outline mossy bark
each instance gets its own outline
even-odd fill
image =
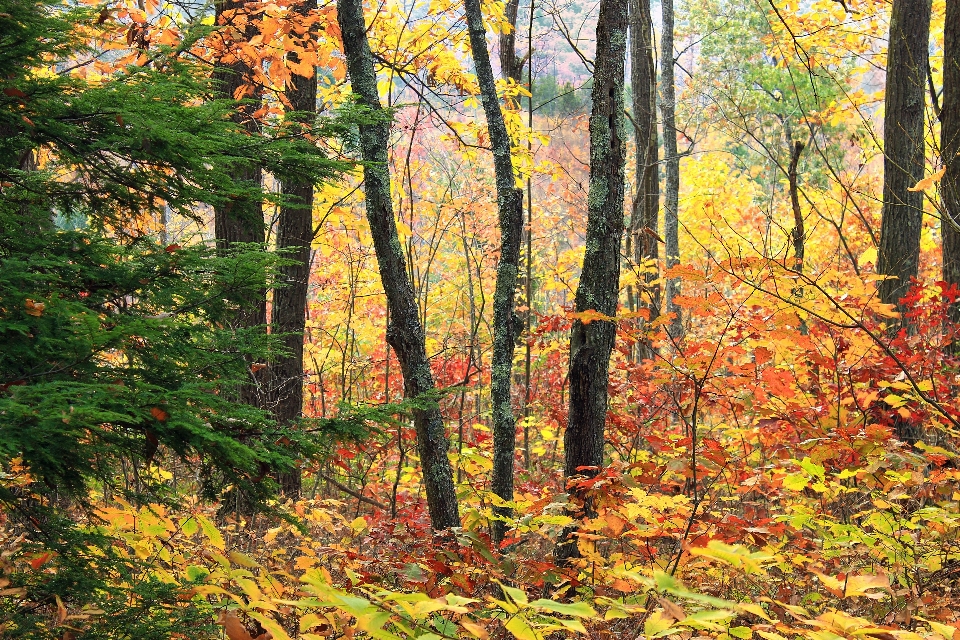
[[[680,179],[679,162],[680,158],[677,144],[676,111],[674,40],[674,29],[675,17],[673,0],[662,0],[661,77],[661,112],[663,119],[665,189],[664,209],[665,264],[668,269],[679,264],[680,255],[679,242],[679,218],[678,214]],[[666,283],[664,311],[674,315],[668,328],[671,335],[677,338],[683,334],[683,328],[680,308],[674,301],[680,293],[680,283],[678,278],[669,278]]]
[[[596,311],[609,317],[616,314],[619,294],[620,250],[624,227],[625,162],[626,158],[623,93],[628,21],[628,0],[601,0],[597,29],[592,108],[589,124],[590,140],[590,178],[585,255],[575,299],[576,312]],[[573,322],[570,341],[568,424],[564,436],[566,478],[595,475],[603,462],[609,360],[615,342],[616,322],[596,320],[586,323],[578,319]],[[560,562],[577,555],[576,543],[569,528],[558,545],[555,555]],[[592,513],[589,502],[579,490],[573,489],[571,498],[582,503],[586,514]]]
[[[941,113],[941,157],[946,166],[946,171],[941,183],[943,206],[941,229],[943,244],[943,280],[949,284],[960,286],[960,0],[947,0],[945,12],[943,98]],[[960,324],[960,304],[954,304],[950,311],[951,321]]]
[[[523,226],[523,192],[516,185],[512,160],[512,143],[507,131],[497,94],[479,0],[464,0],[470,42],[494,160],[501,245],[494,298],[494,327],[491,383],[494,453],[491,485],[494,493],[506,501],[513,501],[516,425],[511,402],[512,369],[515,341],[520,329],[515,312],[515,294],[518,281],[520,254]],[[492,527],[492,537],[496,544],[504,538],[505,521],[495,520]],[[493,513],[504,518],[512,517],[512,508],[496,507]],[[511,49],[503,53],[512,64],[511,69],[519,65]],[[517,8],[512,9],[515,23]]]
[[[314,187],[312,183],[281,178],[282,192],[285,199],[280,209],[277,231],[277,247],[294,263],[281,267],[281,286],[275,290],[272,322],[277,332],[282,334],[286,355],[276,359],[272,366],[272,378],[274,411],[277,421],[283,424],[293,423],[301,417],[303,406],[303,346],[310,267],[310,254],[313,237],[313,218]],[[303,76],[294,73],[285,93],[290,105],[288,118],[296,117],[305,129],[311,129],[316,111],[317,85],[316,72]],[[284,495],[298,497],[301,490],[301,476],[298,469],[280,475],[279,483]],[[317,0],[305,0],[291,9],[306,18],[317,9]],[[304,45],[309,47],[315,40],[315,31],[308,31]],[[291,52],[288,56],[292,62],[299,62],[298,54]]]
[[[923,201],[923,193],[909,191],[924,175],[924,115],[931,0],[894,0],[890,21],[887,68],[884,124],[884,173],[881,233],[877,272],[894,277],[880,283],[879,294],[884,303],[898,305],[910,286],[910,279],[917,276],[918,270]]]
[[[651,261],[655,266],[659,258],[658,232],[659,220],[659,158],[656,105],[656,70],[654,62],[653,31],[649,0],[633,0],[630,10],[632,117],[634,127],[636,175],[634,187],[627,254],[636,266]],[[632,284],[628,289],[628,301],[632,311],[644,306],[650,311],[649,322],[660,316],[660,286],[653,283],[660,278],[657,270],[645,270],[637,285],[637,293],[633,294]],[[642,339],[638,342],[637,355],[640,360],[653,358],[654,350],[649,340]]]
[[[360,126],[361,155],[364,162],[364,187],[366,199],[366,212],[390,315],[387,340],[397,355],[404,380],[405,397],[418,398],[435,390],[435,384],[426,354],[424,333],[397,231],[392,204],[388,164],[389,118],[380,103],[372,54],[368,42],[361,0],[338,0],[338,21],[341,29],[347,66],[353,90],[360,103],[382,118],[377,122]],[[458,507],[447,450],[448,444],[439,407],[435,406],[414,410],[414,420],[425,488],[432,527],[439,530],[460,526]]]

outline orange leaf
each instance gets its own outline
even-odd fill
[[[930,188],[935,184],[940,182],[945,174],[946,170],[946,165],[942,169],[927,177],[922,179],[913,187],[906,189],[911,192],[916,192],[923,191]]]
[[[40,317],[43,313],[45,308],[45,303],[36,302],[28,298],[25,302],[25,312],[29,315],[36,317]]]
[[[51,553],[47,552],[33,557],[29,562],[30,566],[35,570],[37,570],[50,559]]]
[[[165,422],[169,418],[169,414],[163,410],[157,407],[153,407],[150,411],[151,415],[156,419],[161,422]]]

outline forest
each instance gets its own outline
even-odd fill
[[[0,637],[67,640],[603,639],[608,640],[960,640],[960,0],[0,0]]]

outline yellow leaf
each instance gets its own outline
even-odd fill
[[[199,524],[201,529],[212,545],[222,551],[225,549],[225,543],[222,535],[212,521],[202,514],[196,514],[194,516]]]
[[[482,640],[488,640],[489,634],[484,627],[473,622],[465,621],[461,621],[460,625],[474,636]]]

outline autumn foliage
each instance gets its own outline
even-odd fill
[[[621,278],[644,304],[609,315],[573,311],[587,211],[587,112],[574,99],[528,114],[544,84],[498,83],[519,185],[530,191],[531,281],[519,287],[513,407],[517,420],[515,499],[506,501],[491,492],[491,321],[499,242],[494,181],[459,2],[371,3],[367,18],[384,102],[393,117],[390,161],[397,226],[425,332],[437,396],[404,400],[399,364],[385,341],[387,312],[361,199],[356,125],[374,118],[351,99],[334,5],[301,14],[293,1],[257,2],[221,14],[156,1],[59,5],[0,0],[0,397],[0,636],[39,638],[420,639],[672,638],[676,640],[953,640],[960,637],[960,329],[951,319],[960,290],[940,280],[940,185],[947,160],[929,150],[920,266],[900,313],[876,295],[882,156],[876,136],[882,89],[870,72],[881,60],[887,8],[878,2],[691,2],[679,33],[691,78],[678,89],[682,184],[680,265],[629,264]],[[236,327],[233,317],[275,281],[285,258],[263,247],[214,248],[211,210],[248,198],[264,200],[268,217],[281,206],[272,177],[294,170],[317,185],[304,354],[304,416],[296,425],[276,425],[267,411],[236,403],[237,390],[282,350],[275,334]],[[574,321],[616,324],[603,466],[582,477],[563,478],[570,326]],[[438,403],[445,422],[463,527],[434,532],[426,509],[411,411]],[[320,119],[312,129],[285,127],[285,86],[316,66]],[[800,266],[794,260],[785,137],[807,144],[798,163],[807,248]],[[233,101],[213,99],[208,69],[241,61],[252,71]],[[683,332],[670,331],[671,314],[651,315],[656,287],[675,277]],[[302,473],[302,495],[278,497],[272,475],[277,470]],[[232,182],[230,168],[256,165],[266,172],[262,189]],[[578,556],[558,564],[552,554],[564,531],[575,530]],[[567,40],[549,30],[547,7],[535,15],[546,52]],[[490,31],[511,29],[501,2],[483,6]],[[41,43],[35,52],[7,49],[7,28]],[[511,507],[503,543],[491,543],[492,523]],[[259,122],[256,134],[231,123],[238,112]],[[934,27],[932,84],[943,35]],[[943,3],[934,3],[934,25],[943,25]],[[650,345],[654,358],[637,358],[639,343]]]

